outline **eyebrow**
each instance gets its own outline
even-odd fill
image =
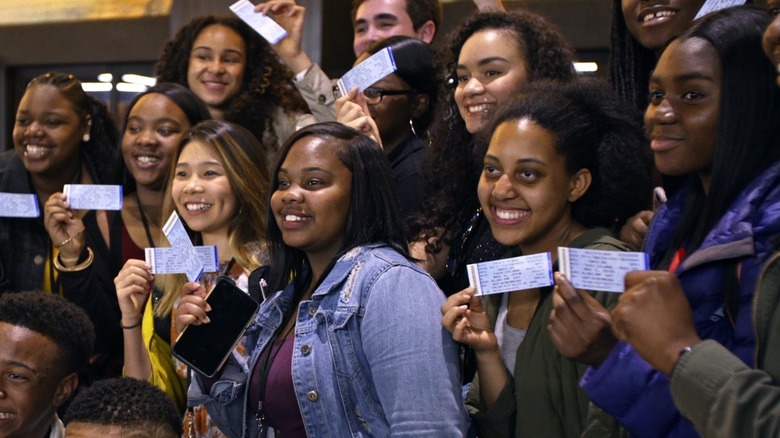
[[[25,363],[13,360],[8,360],[3,362],[8,365],[9,365],[23,368],[28,370],[36,375],[36,377],[40,373],[34,368]]]
[[[51,115],[64,117],[67,115],[67,111],[53,110],[47,110],[43,112],[44,117],[45,116],[51,116]],[[34,111],[23,109],[19,109],[16,113],[23,114],[32,114],[33,112]]]
[[[391,20],[398,21],[398,17],[394,14],[388,13],[379,13],[370,18],[372,20]],[[355,20],[354,25],[367,23],[370,20],[363,18]]]
[[[508,62],[508,60],[502,57],[496,56],[492,57],[490,57],[482,59],[477,62],[477,66],[483,66],[490,63],[498,61],[501,62]],[[468,68],[463,64],[458,64],[456,68],[459,69],[463,69]]]
[[[216,161],[207,161],[203,162],[198,162],[194,164],[194,165],[188,162],[176,163],[176,167],[185,166],[200,166],[198,165],[216,166],[223,167],[221,162]]]
[[[200,46],[196,47],[192,47],[191,51],[202,50],[215,51],[215,49],[211,47],[207,46]],[[228,48],[229,49],[225,49],[223,53],[227,52],[234,53],[242,56],[242,52],[240,50]]]
[[[690,72],[674,76],[672,79],[677,82],[682,82],[690,80],[703,80],[711,82],[715,82],[715,79],[711,76],[707,74],[700,72]],[[660,81],[659,76],[653,74],[650,79],[654,81]]]
[[[521,158],[517,160],[516,159],[515,163],[535,163],[544,165],[546,163],[545,162],[539,159],[535,158]],[[490,154],[486,154],[485,159],[487,159],[493,161],[500,162],[499,158],[495,156]]]
[[[181,123],[177,120],[169,117],[165,117],[157,119],[152,119],[154,122],[159,123],[174,123],[178,124]],[[142,120],[140,121],[148,120],[141,116],[137,115],[133,115],[133,116],[128,117],[128,122],[132,120]]]
[[[313,172],[317,171],[325,173],[329,175],[333,175],[333,173],[323,168],[317,167],[306,167],[302,169],[302,172]],[[277,174],[282,173],[288,174],[289,170],[285,168],[280,168],[277,172]]]

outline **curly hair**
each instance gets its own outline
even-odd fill
[[[549,132],[555,139],[557,151],[565,157],[567,171],[571,176],[581,169],[590,169],[592,177],[591,184],[586,193],[572,204],[572,217],[579,223],[588,227],[604,227],[616,230],[629,218],[638,212],[649,207],[652,191],[652,175],[653,157],[641,126],[604,82],[584,79],[563,84],[549,81],[540,81],[527,85],[518,99],[498,114],[490,129],[478,134],[478,149],[482,157],[486,152],[492,132],[500,125],[508,121],[528,119]]]
[[[237,17],[208,15],[196,18],[181,28],[173,38],[167,42],[155,67],[158,82],[174,82],[188,87],[187,74],[193,44],[202,30],[211,25],[222,25],[234,30],[246,43],[246,67],[243,83],[238,91],[226,104],[225,119],[238,124],[250,130],[261,142],[267,133],[275,142],[279,141],[273,126],[276,108],[281,108],[286,114],[301,113],[308,113],[309,109],[291,80],[293,76],[289,69],[282,63],[268,42]]]
[[[73,399],[62,421],[66,426],[72,423],[82,423],[109,426],[116,426],[144,430],[149,437],[177,437],[182,435],[181,416],[170,398],[161,390],[148,382],[128,377],[99,380]]]
[[[439,104],[431,130],[432,144],[428,151],[424,164],[427,169],[430,196],[421,215],[411,219],[408,228],[410,238],[430,235],[435,227],[443,227],[445,231],[444,240],[448,243],[473,213],[478,204],[476,190],[481,162],[475,158],[473,137],[467,130],[464,122],[459,113],[452,89],[456,67],[463,45],[475,33],[487,30],[497,30],[505,32],[517,41],[528,70],[529,81],[544,79],[568,81],[576,77],[573,67],[574,51],[570,44],[551,22],[536,14],[526,11],[514,11],[506,13],[478,13],[471,16],[451,35],[446,49],[439,55],[446,58],[439,63],[444,69],[442,76],[447,78],[447,87],[440,87]]]
[[[89,359],[94,349],[95,337],[93,326],[85,312],[79,307],[60,296],[41,292],[27,291],[29,292],[7,293],[0,296],[0,322],[30,330],[44,336],[54,342],[59,350],[60,368],[64,374],[79,373],[87,367]]]
[[[96,183],[109,184],[119,183],[121,171],[118,164],[121,160],[118,144],[119,135],[116,125],[105,104],[84,92],[81,81],[73,74],[54,72],[48,72],[32,79],[27,85],[27,89],[39,86],[53,86],[57,88],[66,100],[72,104],[82,124],[89,123],[89,140],[81,142],[82,152],[89,157],[95,168],[97,179]]]

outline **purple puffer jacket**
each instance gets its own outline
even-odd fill
[[[747,364],[753,367],[755,340],[752,319],[753,295],[762,267],[777,249],[775,239],[780,233],[780,163],[775,163],[743,191],[696,251],[686,257],[675,273],[679,277],[690,303],[699,336],[704,339],[713,339],[724,345]],[[683,418],[674,405],[669,388],[669,381],[665,375],[652,369],[628,344],[618,343],[601,367],[588,369],[580,383],[594,403],[613,416],[635,437],[667,437],[698,436],[691,425]],[[646,240],[646,250],[653,266],[657,266],[668,246],[684,207],[685,195],[683,188],[658,210]],[[739,268],[739,304],[735,326],[726,315],[726,285],[734,282],[734,275],[729,282],[726,270]]]

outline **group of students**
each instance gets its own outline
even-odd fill
[[[158,84],[133,99],[118,133],[104,107],[85,94],[73,74],[48,73],[32,80],[18,106],[13,149],[0,155],[0,192],[35,194],[43,208],[42,219],[0,218],[0,289],[4,298],[29,289],[60,294],[87,314],[96,335],[86,372],[71,363],[62,375],[69,391],[56,393],[43,425],[80,382],[120,375],[148,381],[168,395],[183,416],[183,433],[194,436],[625,436],[772,436],[780,429],[774,334],[778,275],[777,250],[780,160],[779,22],[752,5],[723,9],[693,20],[703,0],[673,6],[615,0],[611,85],[575,77],[573,48],[548,20],[525,10],[504,11],[500,1],[475,1],[481,9],[455,29],[437,60],[430,45],[442,14],[436,0],[357,0],[352,8],[357,63],[388,47],[398,69],[364,90],[333,97],[331,80],[300,49],[306,9],[290,0],[273,0],[256,6],[286,28],[288,36],[272,47],[237,18],[202,17],[184,26],[166,46],[157,65]],[[549,252],[557,272],[557,247],[630,251],[641,245],[652,270],[628,273],[625,294],[578,290],[559,272],[552,286],[481,297],[468,285],[467,264]],[[261,303],[259,313],[220,372],[211,379],[190,371],[171,355],[171,344],[188,325],[210,323],[206,294],[223,274]],[[216,245],[219,268],[190,283],[184,275],[152,275],[143,248],[169,246],[160,226],[175,211],[181,217],[194,245]],[[117,212],[71,210],[61,187],[71,183],[123,184],[123,209]],[[669,197],[653,210],[653,182],[664,182]],[[0,381],[0,414],[10,384],[17,372],[7,372]],[[20,424],[0,419],[0,432]]]

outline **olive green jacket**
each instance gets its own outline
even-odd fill
[[[587,367],[562,357],[551,340],[547,327],[553,306],[552,287],[543,288],[539,304],[517,353],[514,374],[490,409],[486,409],[480,398],[478,377],[475,377],[466,400],[467,407],[476,426],[479,438],[506,437],[575,437],[586,436],[601,437],[622,436],[623,432],[614,419],[590,403],[587,395],[579,386],[579,379]],[[598,228],[585,232],[571,243],[568,247],[616,251],[631,251],[627,245],[614,237],[608,229]],[[501,299],[501,294],[485,297],[486,311],[495,324]],[[607,292],[588,292],[608,308],[616,304],[619,294]]]
[[[694,346],[690,352],[683,355],[674,369],[671,380],[671,389],[674,401],[680,411],[704,437],[780,437],[780,310],[780,254],[776,254],[765,266],[758,280],[753,303],[753,315],[756,339],[756,369],[752,369],[716,341],[706,340]]]

